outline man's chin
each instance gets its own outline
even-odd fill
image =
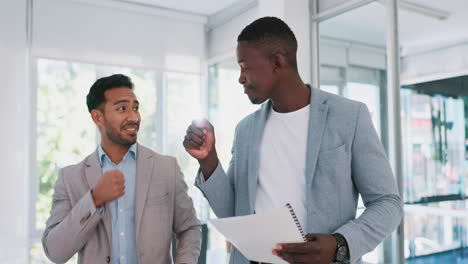
[[[256,105],[261,104],[267,100],[265,99],[253,98],[249,98],[251,102],[251,103]]]
[[[134,138],[128,141],[130,145],[132,145],[136,143],[137,141],[137,137],[135,134],[135,137],[132,137]]]
[[[124,139],[122,139],[122,141],[124,144],[125,145],[130,146],[136,143],[137,141],[137,136],[136,134],[132,134],[128,136]]]

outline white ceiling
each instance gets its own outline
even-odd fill
[[[386,37],[385,28],[386,24],[385,17],[385,7],[379,3],[373,2],[369,4],[342,14],[324,21],[319,24],[319,29],[320,35],[338,39],[341,39],[364,43],[379,46],[385,46],[385,35]]]
[[[466,13],[468,10],[468,0],[446,0],[442,1],[438,0],[408,0],[408,2],[412,2],[429,7],[447,11],[451,14],[447,19],[441,20],[408,10],[401,9],[399,13],[399,31],[400,43],[403,48],[403,54],[414,53],[428,49],[442,46],[468,40],[468,17]],[[344,39],[366,43],[373,45],[385,46],[386,40],[386,13],[385,6],[377,2],[374,2],[325,21],[320,24],[320,31],[321,35],[335,38]]]
[[[445,20],[441,20],[403,9],[399,12],[399,30],[400,42],[403,49],[403,54],[417,52],[421,50],[468,40],[468,0],[403,0],[432,8],[448,11],[451,15]],[[320,23],[320,34],[326,36],[341,39],[345,39],[380,46],[385,46],[386,40],[386,15],[385,6],[377,1],[366,5]],[[130,2],[206,16],[211,16],[225,9],[229,9],[236,5],[240,5],[250,0],[115,0],[117,1]]]
[[[237,2],[241,2],[246,0],[117,0],[124,2],[129,2],[163,8],[195,14],[201,15],[208,16],[212,15],[224,9],[229,7]]]
[[[446,20],[439,20],[425,16],[419,15],[405,11],[401,12],[399,23],[400,33],[400,40],[405,51],[411,53],[418,52],[418,50],[426,49],[430,46],[442,46],[468,40],[468,0],[423,0],[410,0],[413,2],[426,5],[435,8],[447,11],[451,14]]]

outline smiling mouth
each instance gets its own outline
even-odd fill
[[[124,127],[124,131],[125,131],[130,134],[136,134],[138,131],[138,126],[134,125],[132,125],[130,126]]]

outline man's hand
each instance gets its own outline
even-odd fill
[[[117,199],[124,195],[125,191],[125,181],[124,174],[120,170],[116,169],[107,172],[101,176],[98,182],[91,192],[96,207],[101,207],[104,203],[112,201]]]
[[[206,179],[211,175],[216,168],[218,164],[218,159],[215,147],[215,139],[214,128],[208,120],[204,119],[200,121],[193,121],[191,125],[187,128],[186,135],[183,142],[183,145],[188,153],[199,161],[200,166],[202,171],[205,178]]]
[[[322,234],[306,234],[307,242],[303,243],[292,243],[278,244],[276,249],[274,249],[272,253],[280,257],[289,263],[319,264],[328,264],[333,262],[336,258],[337,244],[336,239],[332,235]]]

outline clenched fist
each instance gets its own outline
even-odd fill
[[[215,139],[214,128],[208,120],[205,119],[201,121],[193,121],[191,125],[187,128],[186,135],[183,142],[183,145],[188,153],[192,156],[197,159],[199,163],[205,179],[208,179],[209,177],[216,168],[218,163],[218,159],[215,147]]]
[[[107,172],[102,175],[99,180],[95,187],[91,191],[94,203],[96,207],[101,207],[104,203],[112,201],[117,199],[124,195],[125,191],[125,181],[124,174],[120,170],[116,169]]]
[[[201,121],[193,121],[191,125],[187,129],[183,144],[187,152],[195,158],[200,160],[206,159],[209,155],[213,153],[215,145],[214,129],[210,122],[205,119]]]

